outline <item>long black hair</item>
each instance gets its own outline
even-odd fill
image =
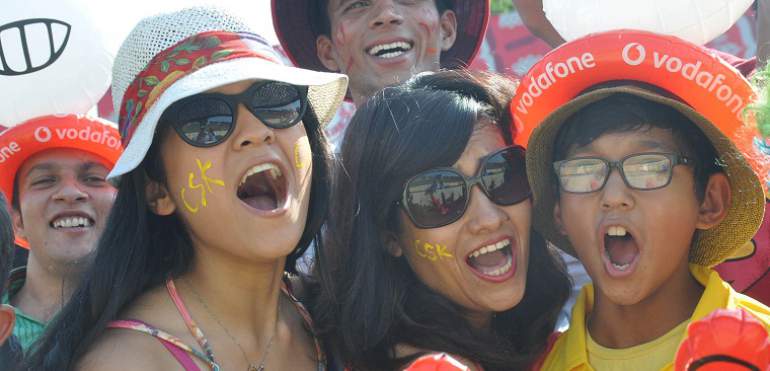
[[[327,345],[343,362],[357,370],[390,370],[402,367],[416,357],[397,358],[395,348],[399,344],[432,351],[446,352],[478,362],[487,370],[522,369],[528,366],[544,349],[561,307],[569,295],[570,284],[560,261],[537,233],[531,232],[529,265],[525,295],[520,303],[512,309],[496,314],[488,331],[475,328],[467,321],[462,307],[424,285],[413,272],[403,257],[395,257],[388,252],[386,236],[400,233],[397,201],[406,179],[422,171],[439,166],[451,166],[460,158],[479,119],[483,117],[491,118],[510,145],[513,137],[507,107],[515,87],[513,82],[497,75],[455,71],[444,71],[439,73],[418,75],[400,86],[385,88],[358,110],[351,122],[343,143],[341,167],[335,171],[328,227],[324,234],[324,245],[317,255],[313,290],[318,290],[311,304],[316,321]]]
[[[115,201],[104,232],[99,241],[93,263],[68,303],[48,326],[45,333],[33,349],[33,353],[25,363],[25,370],[71,370],[103,332],[107,324],[111,321],[135,299],[151,288],[163,284],[167,279],[177,277],[189,270],[195,256],[189,233],[178,215],[160,216],[150,211],[145,200],[145,187],[149,178],[165,184],[165,173],[160,155],[160,140],[171,127],[167,120],[161,118],[153,143],[143,161],[136,169],[122,176]],[[313,156],[311,189],[307,223],[298,244],[286,260],[285,271],[294,272],[297,258],[301,256],[318,232],[326,214],[330,184],[330,167],[326,140],[314,111],[309,106],[302,120],[308,135]]]
[[[0,192],[0,297],[3,297],[7,283],[10,267],[11,269],[14,253],[14,235],[12,227],[12,220],[9,211],[9,207],[2,192]],[[12,334],[4,343],[0,343],[0,364],[7,369],[12,370],[21,358],[22,352],[20,344]]]

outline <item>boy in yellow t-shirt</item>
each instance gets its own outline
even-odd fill
[[[770,324],[770,308],[735,291],[709,268],[725,260],[752,237],[761,223],[765,204],[761,183],[753,169],[724,131],[728,120],[717,122],[698,112],[703,104],[722,104],[715,93],[713,103],[688,104],[679,95],[693,92],[665,90],[650,83],[650,77],[632,74],[652,48],[626,34],[630,45],[640,45],[645,54],[624,54],[631,62],[616,64],[613,76],[605,80],[594,70],[591,84],[548,114],[529,137],[527,169],[533,193],[534,226],[557,246],[579,258],[594,282],[584,287],[574,306],[569,330],[557,338],[540,366],[545,370],[670,370],[688,324],[720,308],[743,308],[766,325]],[[592,55],[588,67],[600,70],[609,63]],[[713,75],[744,80],[734,71],[721,69]],[[543,100],[551,93],[529,89]],[[557,66],[559,50],[547,57]],[[594,53],[605,57],[613,55],[613,50]],[[696,82],[681,89],[698,89]],[[547,88],[559,89],[558,81]],[[658,76],[661,80],[678,77]],[[697,67],[704,71],[706,62]],[[708,84],[704,96],[708,99]]]

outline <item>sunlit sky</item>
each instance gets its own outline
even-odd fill
[[[107,26],[103,27],[105,31],[105,35],[111,44],[119,45],[137,21],[144,17],[157,13],[181,8],[186,6],[206,4],[214,4],[219,7],[229,9],[244,19],[260,34],[272,42],[277,44],[277,38],[272,26],[272,19],[270,11],[270,0],[139,0],[126,1],[104,0],[75,0],[81,2],[89,3],[93,12],[99,17],[109,21]]]

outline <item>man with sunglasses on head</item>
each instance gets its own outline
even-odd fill
[[[12,304],[16,312],[14,334],[26,352],[43,331],[46,324],[68,300],[82,273],[89,266],[90,258],[103,229],[117,190],[106,181],[106,176],[122,151],[119,134],[112,124],[106,121],[74,115],[39,117],[0,132],[0,191],[10,200],[16,243],[30,250],[27,266],[14,270],[9,279],[8,290],[2,298],[4,304]]]
[[[349,75],[349,96],[357,106],[385,86],[397,84],[420,72],[468,66],[476,55],[483,41],[489,15],[489,0],[462,1],[458,0],[272,0],[272,6],[274,26],[282,46],[292,61],[300,67],[320,71],[340,72]]]

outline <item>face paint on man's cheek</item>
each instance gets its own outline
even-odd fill
[[[224,181],[219,179],[208,177],[207,172],[212,166],[211,160],[203,164],[200,159],[196,159],[197,171],[189,172],[187,186],[180,189],[180,197],[185,208],[189,213],[196,214],[202,208],[208,207],[207,193],[213,193],[212,184],[224,187],[225,185]],[[187,195],[188,190],[193,194]]]
[[[338,46],[343,46],[346,44],[347,40],[346,32],[344,23],[341,23],[337,30],[335,34],[335,41]]]
[[[434,262],[447,259],[454,259],[454,257],[447,249],[446,245],[443,245],[435,243],[424,242],[420,240],[415,240],[414,245],[415,251],[419,257]]]
[[[338,50],[345,50],[347,42],[347,33],[345,23],[341,22],[338,27],[335,33],[334,32],[333,42],[337,47]],[[354,65],[354,59],[352,54],[348,56],[344,66],[344,70],[340,72],[349,73]]]

